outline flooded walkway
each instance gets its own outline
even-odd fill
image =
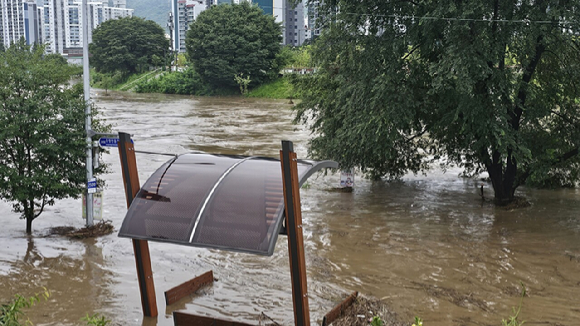
[[[402,182],[372,182],[357,176],[355,192],[349,193],[333,192],[339,177],[333,174],[314,176],[301,192],[302,198],[311,319],[319,323],[324,315],[343,294],[355,290],[384,299],[404,320],[411,321],[413,316],[422,316],[426,326],[469,325],[499,325],[519,302],[520,281],[529,289],[520,316],[528,325],[577,325],[580,317],[580,191],[574,189],[552,190],[522,189],[520,194],[528,198],[532,207],[507,212],[480,200],[477,190],[482,181],[458,178],[457,169],[444,173],[435,169],[427,176],[409,176]],[[159,313],[159,318],[143,320],[131,243],[112,234],[98,239],[70,240],[57,236],[46,236],[51,226],[83,226],[80,200],[65,200],[50,208],[33,223],[34,236],[30,239],[25,236],[25,222],[11,212],[9,203],[0,203],[0,303],[6,302],[15,294],[30,295],[46,286],[53,293],[48,302],[40,303],[28,316],[37,325],[83,325],[79,320],[87,313],[100,312],[120,325],[172,325],[171,313],[173,309],[252,322],[263,312],[284,325],[292,325],[292,303],[286,237],[280,237],[274,255],[265,257],[150,242]],[[277,156],[282,139],[293,140],[299,157],[305,157],[309,134],[302,126],[291,125],[291,107],[283,102],[234,98],[196,98],[176,96],[114,93],[110,97],[95,95],[95,101],[115,129],[133,134],[137,150],[178,154],[198,150],[215,153],[270,156]],[[114,148],[103,160],[111,165],[104,194],[104,215],[119,229],[126,209],[118,155]],[[212,268],[218,281],[198,295],[166,310],[162,292]],[[141,183],[168,158],[164,156],[137,154]],[[484,183],[486,197],[493,195],[489,184]]]

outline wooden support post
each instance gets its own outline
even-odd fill
[[[211,270],[207,272],[169,290],[165,292],[166,305],[170,305],[180,300],[180,299],[193,293],[200,289],[204,285],[213,283],[214,280],[213,276],[213,272]]]
[[[291,273],[295,326],[310,326],[310,321],[308,299],[306,270],[303,238],[299,182],[296,153],[293,150],[293,143],[289,141],[282,141],[282,149],[280,153],[283,181],[285,211],[289,254]]]
[[[151,266],[151,262],[148,244],[147,240],[140,240],[132,239],[141,296],[143,314],[148,317],[154,317],[158,316],[155,291]],[[119,133],[119,140],[118,145],[121,162],[127,205],[129,207],[140,188],[134,147],[131,141],[129,134],[123,133]]]

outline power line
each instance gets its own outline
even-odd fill
[[[391,14],[360,13],[338,11],[341,14],[356,16],[381,17],[384,18],[392,18],[417,21],[422,20],[437,20],[448,21],[471,22],[498,23],[535,24],[548,24],[571,25],[576,25],[580,24],[580,21],[558,20],[541,20],[519,19],[488,19],[480,18],[482,19],[468,18],[445,17],[429,16],[415,16]],[[271,8],[292,11],[296,10],[282,7],[271,7]]]
[[[462,18],[446,17],[424,16],[419,16],[397,15],[393,14],[389,15],[373,14],[347,13],[342,14],[351,15],[368,16],[390,18],[394,18],[404,20],[438,20],[449,21],[472,22],[499,23],[510,23],[533,24],[578,24],[579,22],[575,21],[555,20],[551,21],[547,20],[534,20],[522,19],[518,20],[498,19],[484,19]]]

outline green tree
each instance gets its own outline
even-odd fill
[[[159,63],[154,62],[155,58],[163,58],[169,54],[169,41],[165,36],[164,29],[154,22],[137,17],[125,17],[125,18],[109,20],[103,23],[93,31],[92,37],[94,41],[90,44],[91,64],[99,72],[109,72],[120,71],[124,73],[133,73],[143,71]]]
[[[233,88],[238,87],[233,77],[242,73],[252,77],[253,84],[258,85],[262,83],[270,77],[277,74],[280,68],[275,63],[276,55],[280,51],[282,38],[280,24],[276,23],[273,16],[264,15],[261,9],[243,1],[240,5],[225,5],[213,6],[201,13],[191,25],[187,33],[186,40],[187,53],[196,70],[204,81],[216,87]]]
[[[85,117],[85,105],[81,83],[72,88],[68,85],[72,75],[77,73],[78,69],[53,56],[45,56],[43,46],[30,47],[22,40],[0,54],[0,134],[0,198],[12,202],[14,211],[21,213],[21,218],[26,219],[26,232],[31,233],[33,220],[41,214],[46,205],[53,205],[55,200],[70,197],[76,198],[84,191],[86,181],[85,158],[86,138],[84,129]]]
[[[314,57],[319,68],[318,74],[298,81],[304,97],[296,117],[308,122],[316,137],[310,142],[313,156],[336,159],[347,167],[358,166],[374,177],[400,177],[405,173],[425,170],[435,158],[446,164],[462,166],[469,175],[487,171],[492,182],[497,203],[512,202],[517,187],[525,183],[540,185],[573,185],[578,181],[580,162],[578,152],[580,141],[580,76],[579,3],[547,0],[529,1],[470,0],[466,1],[323,1],[318,10],[323,34],[314,45]]]

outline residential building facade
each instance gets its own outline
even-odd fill
[[[24,16],[24,1],[20,0],[0,0],[0,35],[3,44],[6,48],[12,43],[19,41],[21,37],[25,37]]]
[[[83,21],[82,0],[42,0],[42,5],[38,6],[35,0],[0,0],[0,39],[6,48],[24,36],[28,44],[39,43],[46,44],[46,53],[57,53],[66,55],[72,52],[79,54],[83,46]],[[88,2],[89,44],[92,39],[92,31],[103,22],[111,19],[132,16],[133,9],[126,9],[126,0],[113,0],[113,7],[109,6],[109,0]]]
[[[276,22],[282,23],[283,35],[283,39],[282,44],[286,45],[299,46],[303,44],[306,39],[306,32],[308,28],[306,21],[304,1],[294,5],[287,0],[253,0],[252,3],[256,4],[268,15],[272,15],[276,18]]]
[[[283,39],[282,44],[286,45],[301,46],[310,35],[306,6],[303,2],[294,6],[287,0],[252,0],[251,3],[255,4],[263,10],[265,15],[275,16],[276,22],[281,23],[283,31]],[[185,42],[186,34],[190,24],[194,21],[201,12],[207,9],[210,5],[233,4],[238,4],[241,0],[172,0],[172,20],[169,24],[172,28],[172,45],[175,50],[181,52],[186,52]]]
[[[172,37],[173,41],[173,49],[182,53],[186,51],[185,43],[186,35],[190,25],[198,16],[201,12],[207,9],[207,1],[201,0],[172,0],[172,10],[174,19],[173,26],[173,33]]]

